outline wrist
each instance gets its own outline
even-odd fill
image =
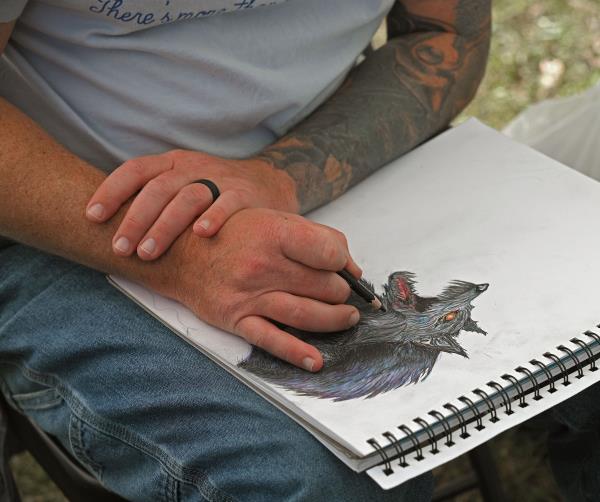
[[[202,260],[198,249],[193,249],[193,254],[187,250],[193,243],[198,248],[202,247],[201,239],[196,236],[188,229],[178,237],[168,249],[159,258],[143,264],[141,272],[138,276],[139,282],[159,294],[185,304],[185,295],[182,293],[188,289],[184,285],[186,265],[192,258],[197,272],[202,270],[203,266]]]
[[[248,167],[256,174],[255,182],[261,185],[261,189],[265,190],[269,195],[272,202],[269,208],[285,212],[298,214],[300,209],[300,205],[297,194],[297,186],[295,180],[285,171],[277,167],[275,163],[266,157],[259,156],[245,160]]]

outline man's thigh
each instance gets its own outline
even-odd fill
[[[0,375],[9,398],[63,444],[84,465],[110,488],[130,499],[143,500],[295,500],[429,500],[431,491],[431,476],[424,476],[389,492],[382,491],[365,475],[354,474],[298,425],[170,331],[108,284],[103,274],[18,244],[0,251]]]

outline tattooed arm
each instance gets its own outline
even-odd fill
[[[325,104],[281,139],[266,149],[260,157],[289,174],[296,183],[296,193],[302,213],[329,202],[385,164],[421,143],[445,127],[472,99],[484,73],[490,38],[490,0],[397,0],[388,17],[389,42],[371,55],[350,73],[346,82]]]
[[[125,201],[134,196],[135,200],[113,238],[114,252],[124,257],[136,253],[144,260],[155,260],[163,254],[179,234],[195,219],[194,232],[204,238],[215,235],[231,215],[244,208],[259,207],[304,213],[330,201],[382,166],[443,129],[464,107],[473,96],[484,72],[490,36],[490,0],[397,0],[388,17],[390,41],[353,70],[339,90],[315,112],[283,138],[250,159],[223,159],[200,152],[178,151],[132,159],[114,171],[101,185],[88,203],[90,221],[103,222],[110,218]],[[218,185],[223,195],[213,203],[208,188],[189,182],[206,177]],[[91,210],[103,207],[98,216]],[[156,187],[160,187],[161,197],[155,195]],[[119,242],[128,243],[124,248],[118,246]]]

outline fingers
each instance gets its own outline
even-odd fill
[[[289,267],[281,276],[285,278],[285,283],[280,284],[280,290],[284,290],[295,295],[310,298],[335,305],[345,303],[351,294],[351,290],[347,282],[335,273],[321,270],[315,270],[298,263],[290,262]]]
[[[362,276],[363,271],[362,270],[354,260],[350,254],[348,256],[348,261],[346,264],[345,269],[349,271],[355,278],[360,279]]]
[[[297,296],[282,292],[274,292],[262,295],[257,306],[257,312],[261,315],[295,328],[306,331],[325,333],[347,330],[359,322],[359,312],[355,307],[348,305],[332,305],[311,299]]]
[[[280,234],[279,244],[284,255],[290,259],[319,270],[339,271],[348,266],[352,274],[360,278],[362,272],[350,255],[345,237],[338,231],[322,225],[314,224],[308,224],[306,220],[302,221],[289,220],[287,225],[283,225]]]
[[[349,271],[352,275],[358,279],[362,278],[362,270],[354,260],[349,251],[348,242],[346,236],[341,232],[336,229],[329,227],[323,226],[328,230],[333,233],[340,243],[348,252],[348,260],[344,268]]]
[[[344,303],[349,297],[351,292],[348,284],[337,273],[320,270],[315,270],[309,267],[268,251],[263,253],[253,246],[242,258],[227,266],[227,270],[234,282],[236,289],[242,291],[260,291],[264,292],[283,291],[296,295],[311,298],[333,304]],[[245,249],[245,239],[240,245]]]
[[[229,190],[220,195],[217,199],[202,215],[194,225],[193,232],[203,237],[210,237],[216,234],[222,226],[232,215],[241,210],[250,207],[243,191],[237,190]]]
[[[102,183],[89,201],[86,211],[86,217],[92,221],[99,222],[105,221],[112,217],[122,205],[149,181],[162,173],[171,169],[173,165],[172,158],[162,155],[135,158],[127,161],[112,172]]]
[[[184,187],[167,205],[151,227],[140,241],[137,250],[138,256],[144,260],[153,260],[162,255],[199,214],[203,213],[211,203],[212,195],[207,187],[201,184],[191,184]],[[130,229],[125,228],[124,233]]]
[[[288,333],[278,328],[264,318],[257,316],[248,316],[240,320],[235,327],[235,333],[245,339],[251,344],[262,349],[276,357],[296,366],[309,371],[317,371],[322,368],[323,362],[322,357],[318,350],[313,346],[302,341]]]
[[[224,192],[214,203],[212,194],[209,188],[202,184],[193,183],[184,187],[167,206],[141,241],[138,250],[138,255],[143,259],[157,259],[200,213],[202,215],[194,225],[193,231],[203,237],[210,237],[217,233],[225,222],[234,214],[249,206],[242,190],[231,190]],[[146,210],[144,214],[144,218],[152,219],[154,212]],[[131,234],[135,240],[135,230],[130,230]],[[130,229],[126,227],[122,232],[126,233]]]
[[[188,215],[187,220],[169,221],[167,225],[164,218],[160,229],[170,232],[165,242],[171,237],[171,230],[176,227],[185,229],[197,215],[200,208],[206,207],[209,190],[201,184],[199,188],[194,185],[186,186],[187,180],[181,176],[175,176],[162,175],[150,181],[134,199],[113,238],[113,248],[116,253],[123,256],[128,256],[132,254],[144,236],[155,223],[168,204],[174,202],[171,214],[181,213],[182,217]],[[157,242],[154,234],[154,241],[146,242],[150,237],[145,238],[143,243],[144,249],[140,257],[148,259],[152,256],[156,257],[156,253],[148,253]],[[189,216],[190,210],[189,205],[195,205],[195,214]],[[182,206],[188,209],[182,210]]]
[[[318,371],[322,366],[322,357],[316,348],[280,329],[263,317],[266,317],[301,330],[324,333],[346,330],[355,325],[359,320],[359,313],[356,308],[348,305],[330,305],[310,299],[295,296],[287,293],[275,292],[263,295],[256,306],[256,313],[261,316],[254,315],[246,317],[239,321],[235,330],[237,334],[243,337],[250,343],[287,362],[310,371]]]

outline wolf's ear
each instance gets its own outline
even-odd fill
[[[466,351],[450,336],[432,336],[428,337],[423,337],[418,340],[410,340],[414,345],[428,349],[437,351],[457,354],[462,356],[468,358]]]
[[[414,275],[408,272],[395,272],[389,276],[388,283],[385,287],[386,295],[392,306],[396,308],[407,307],[405,306],[414,307],[416,301],[414,287]]]
[[[463,324],[462,330],[472,332],[479,333],[487,336],[487,332],[480,328],[478,325],[477,321],[474,320],[470,318]]]

